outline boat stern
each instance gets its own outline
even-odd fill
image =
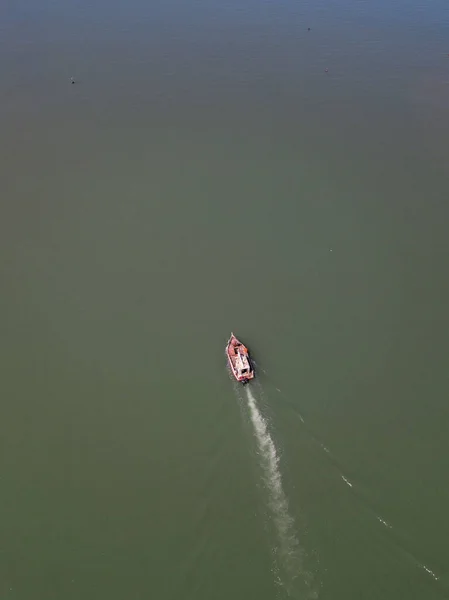
[[[244,385],[248,384],[255,376],[254,371],[252,368],[249,372],[244,374],[245,375],[240,374],[237,376],[237,380]]]

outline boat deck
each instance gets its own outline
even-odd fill
[[[227,346],[227,354],[229,363],[235,378],[239,381],[246,382],[254,378],[254,373],[249,356],[248,349],[232,334]]]
[[[231,345],[228,346],[228,355],[234,366],[235,366],[237,361],[239,357],[238,352],[238,348],[242,348],[241,344],[235,346]]]
[[[250,365],[248,357],[248,353],[246,348],[243,344],[239,344],[235,345],[230,344],[228,348],[228,355],[231,361],[234,368],[246,368],[250,369]]]

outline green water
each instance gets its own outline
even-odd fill
[[[0,221],[2,413],[0,421],[0,599],[17,600],[137,600],[406,599],[438,599],[448,597],[448,406],[447,402],[448,260],[449,18],[446,4],[350,2],[210,3],[73,1],[67,4],[22,1],[0,8],[0,147],[1,217]],[[260,368],[250,394],[233,384],[225,367],[224,344],[232,330],[248,345]]]

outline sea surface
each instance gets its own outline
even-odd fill
[[[449,6],[446,0],[303,0],[191,0],[111,0],[8,0],[0,5],[0,600],[439,600],[449,597],[449,370]],[[224,349],[231,330],[251,349],[258,377],[247,387],[238,386],[227,371]]]

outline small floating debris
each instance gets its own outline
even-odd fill
[[[74,77],[71,77],[70,80],[71,80],[71,84],[75,84],[75,80]]]

